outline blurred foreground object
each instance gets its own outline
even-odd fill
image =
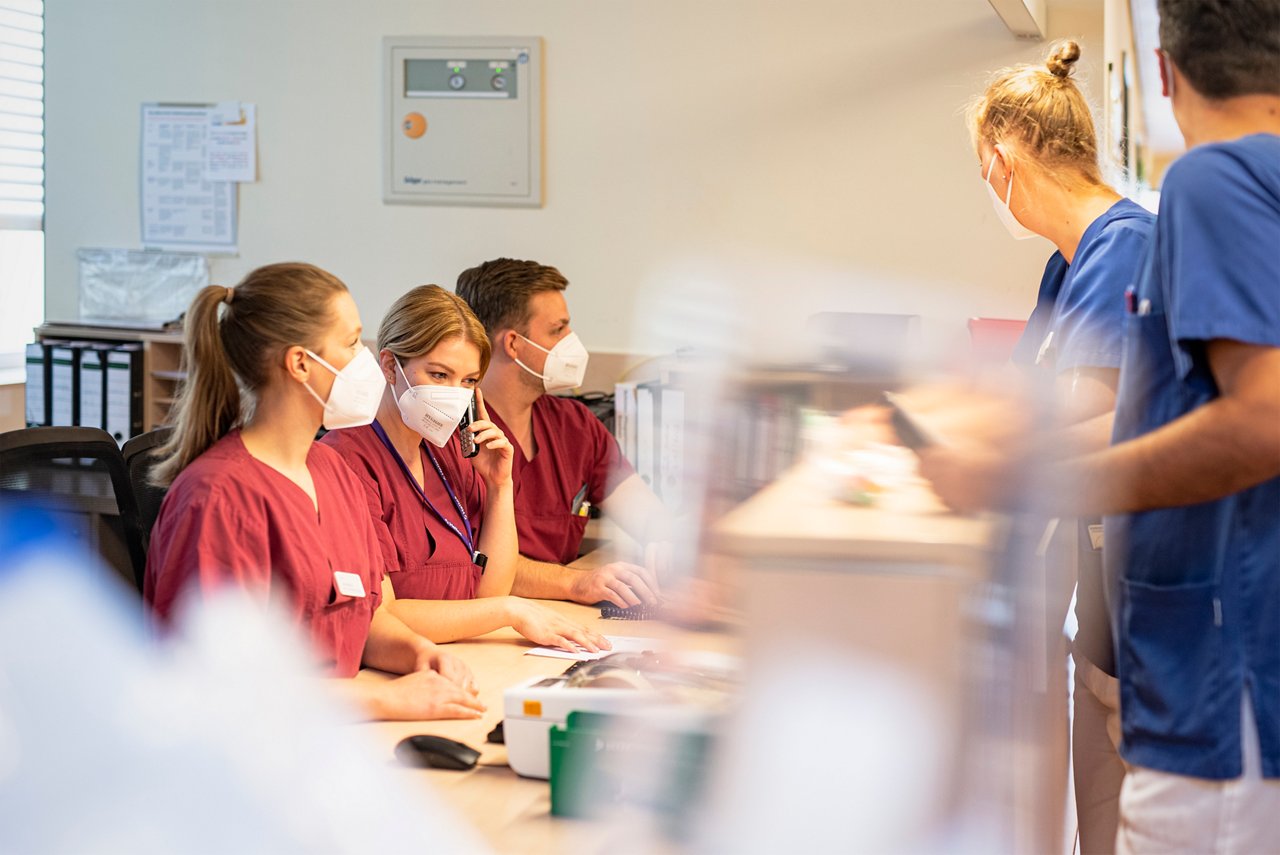
[[[67,546],[67,537],[46,516],[0,509],[0,772],[0,852],[189,853],[264,852],[484,852],[484,846],[439,803],[406,792],[375,744],[349,725],[358,715],[331,697],[311,667],[303,644],[274,615],[235,592],[201,601],[187,615],[179,634],[159,650],[149,643],[136,619],[137,605],[125,591],[94,574],[90,556]]]
[[[724,751],[731,773],[720,772],[719,812],[709,820],[707,846],[711,851],[919,850],[955,823],[960,794],[954,787],[964,772],[970,693],[977,684],[969,665],[973,630],[967,607],[989,575],[992,528],[989,522],[950,515],[917,479],[905,475],[892,486],[892,498],[877,507],[854,507],[832,496],[829,461],[800,464],[719,521],[714,530],[714,548],[741,562],[748,678],[743,712]]]

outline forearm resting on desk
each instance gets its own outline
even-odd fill
[[[391,610],[395,600],[394,595],[386,596],[391,586],[384,579],[384,600],[373,616],[362,659],[362,665],[397,674],[407,674],[421,669],[433,651],[434,645],[427,639],[412,630]]]
[[[434,671],[427,670],[384,681],[369,681],[349,679],[339,679],[327,681],[354,706],[364,711],[370,719],[404,721],[442,719],[478,718],[487,708],[471,693]]]
[[[577,623],[566,619],[541,605],[513,595],[469,600],[429,601],[397,599],[391,608],[410,627],[438,644],[482,635],[508,625],[536,644],[572,650],[579,646],[594,652],[608,644],[603,638]]]
[[[605,601],[624,607],[657,600],[659,591],[656,580],[648,570],[637,565],[619,562],[615,562],[584,568],[577,568],[537,561],[521,556],[519,560],[513,592],[518,596],[546,599],[562,599],[589,605]]]

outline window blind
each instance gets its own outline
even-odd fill
[[[42,230],[44,209],[43,24],[43,0],[0,0],[0,229],[27,230]]]

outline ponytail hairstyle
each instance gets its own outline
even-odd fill
[[[1044,172],[1062,184],[1105,185],[1099,168],[1096,132],[1087,101],[1072,79],[1073,69],[1081,54],[1079,43],[1071,40],[1056,42],[1043,65],[1020,65],[997,72],[984,93],[969,104],[966,114],[975,149],[986,145],[1006,144],[1036,163]]]
[[[279,263],[252,270],[235,288],[211,285],[199,291],[186,314],[183,365],[187,373],[173,408],[173,433],[157,451],[158,464],[152,469],[151,480],[156,486],[167,487],[183,469],[229,431],[243,423],[246,407],[269,381],[272,366],[286,349],[297,344],[316,348],[333,318],[331,298],[348,290],[340,280],[317,267],[303,263]]]
[[[401,361],[427,355],[443,340],[459,337],[475,346],[479,350],[481,378],[486,373],[491,357],[491,345],[484,327],[469,306],[461,297],[436,285],[423,285],[414,288],[396,300],[382,321],[377,336],[378,350],[388,350]]]

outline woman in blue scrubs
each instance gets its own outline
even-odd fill
[[[1123,346],[1126,289],[1137,279],[1153,231],[1154,215],[1119,194],[1103,180],[1099,166],[1096,134],[1086,100],[1070,77],[1081,50],[1074,41],[1056,44],[1044,65],[1025,65],[1000,71],[970,108],[968,116],[981,172],[999,219],[1016,240],[1044,236],[1058,247],[1046,264],[1034,310],[1012,361],[1054,387],[1054,444],[1065,447],[1081,441],[1104,446],[1110,433]],[[1055,639],[1064,619],[1073,580],[1078,578],[1076,615],[1079,627],[1073,647],[1076,670],[1073,764],[1082,853],[1113,852],[1123,767],[1118,756],[1118,693],[1108,613],[1102,582],[1100,519],[1059,520],[1048,554],[1049,628]],[[934,475],[926,460],[925,475]]]

